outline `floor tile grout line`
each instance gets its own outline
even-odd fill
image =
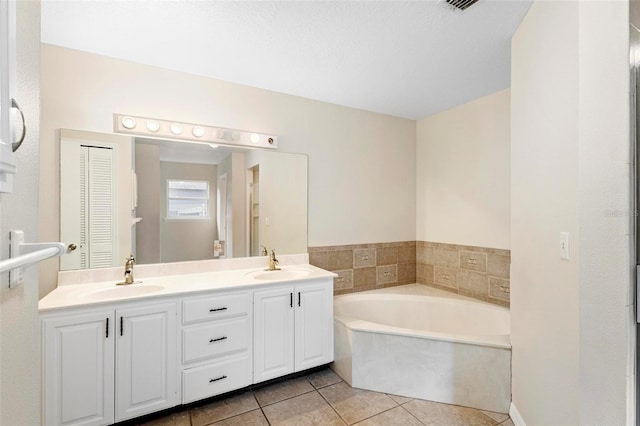
[[[270,423],[269,419],[263,409],[263,407],[259,406],[259,408],[264,418],[267,423],[267,425],[271,426],[271,421]]]
[[[343,422],[345,425],[349,425],[349,424],[340,414],[336,409],[325,397],[321,392],[317,391],[318,393],[321,397],[336,414]],[[325,386],[328,387],[330,386]]]
[[[258,402],[258,406],[261,408],[268,407],[272,405],[280,403],[297,397],[303,395],[313,392],[317,392],[317,390],[315,389],[311,389],[313,390],[303,392],[299,394],[282,399],[268,404],[262,405]]]
[[[412,413],[412,412],[405,408],[401,405],[398,406],[400,407],[411,416],[418,421],[419,424],[425,425],[425,423],[423,422]],[[410,401],[406,401],[405,404],[409,402],[412,402]]]
[[[310,385],[312,389],[308,391],[276,401],[268,404],[262,405],[255,394],[256,390],[250,389],[255,398],[257,403],[260,408],[265,407],[294,398],[298,396],[306,394],[332,385],[334,384],[319,387],[315,387],[308,378],[307,376],[304,376],[305,379]],[[285,383],[289,380],[287,380],[280,382],[274,384],[280,384]],[[339,383],[343,381],[341,378],[340,381],[333,384]],[[268,387],[272,385],[265,386],[263,389]]]

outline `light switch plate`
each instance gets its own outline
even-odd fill
[[[569,233],[567,232],[560,232],[560,255],[561,259],[568,260],[570,259],[570,252]]]

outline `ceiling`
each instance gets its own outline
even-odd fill
[[[273,1],[42,0],[42,41],[46,43],[318,100],[409,119],[420,119],[510,86],[510,39],[531,4],[531,0],[481,0],[464,12],[453,11],[440,0],[400,1]]]

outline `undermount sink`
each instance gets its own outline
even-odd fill
[[[311,271],[306,269],[292,268],[285,268],[287,269],[282,269],[270,271],[270,270],[261,271],[253,272],[250,274],[252,278],[259,280],[266,280],[270,281],[281,280],[300,279],[310,275]]]
[[[159,285],[138,285],[134,284],[123,286],[116,286],[109,288],[93,291],[87,294],[85,298],[93,300],[122,298],[143,295],[163,290],[166,287]]]

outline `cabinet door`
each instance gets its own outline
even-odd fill
[[[293,356],[294,340],[294,287],[281,287],[275,289],[256,291],[254,295],[254,383],[261,382],[294,372],[294,360]]]
[[[113,311],[88,314],[72,315],[44,320],[43,327],[44,425],[81,425],[85,426],[110,424],[114,423],[114,318]]]
[[[296,305],[295,316],[295,371],[299,371],[325,364],[333,361],[333,290],[331,282],[301,285],[296,287],[295,301]]]
[[[176,380],[177,356],[176,339],[176,308],[174,303],[164,304],[116,311],[117,327],[116,362],[116,422],[172,407],[176,404]]]

